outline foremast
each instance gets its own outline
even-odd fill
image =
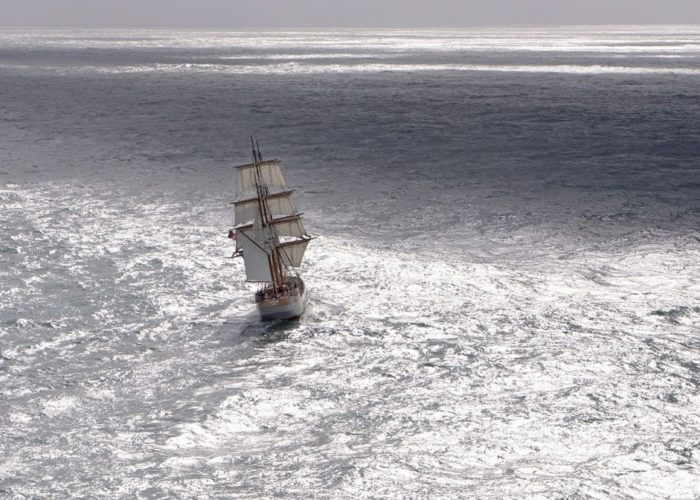
[[[283,286],[291,268],[299,267],[310,238],[306,233],[302,223],[302,214],[297,211],[291,197],[292,191],[287,186],[278,160],[263,161],[259,146],[251,139],[253,163],[237,167],[236,201],[234,201],[236,216],[236,249],[238,254],[242,254],[245,264],[247,281],[273,283],[275,290]]]

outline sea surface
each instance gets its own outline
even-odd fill
[[[0,498],[272,498],[700,498],[700,26],[630,26],[450,30],[222,31],[2,29],[0,37]],[[244,282],[243,266],[226,237],[233,221],[234,165],[250,162],[249,135],[258,137],[264,158],[280,158],[313,239],[301,271],[311,295],[306,313],[300,322],[260,324],[252,302],[255,286]]]

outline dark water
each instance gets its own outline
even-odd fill
[[[152,31],[3,31],[0,38],[0,494],[11,496],[214,497],[325,496],[560,497],[699,497],[700,373],[700,27],[633,27],[525,30],[220,33]],[[265,157],[280,157],[314,236],[302,273],[311,292],[307,313],[300,323],[260,325],[255,318],[251,286],[244,283],[241,261],[229,261],[233,165],[249,161],[248,135],[259,136]]]

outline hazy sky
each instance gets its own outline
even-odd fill
[[[225,27],[240,28],[263,27],[398,27],[439,26],[452,27],[482,25],[527,24],[587,24],[700,23],[700,0],[0,0],[0,26],[44,26]]]

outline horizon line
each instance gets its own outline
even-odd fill
[[[270,31],[281,30],[301,31],[306,30],[416,30],[457,30],[507,28],[583,28],[606,27],[659,27],[663,26],[674,27],[695,27],[700,28],[700,23],[614,23],[586,23],[582,24],[560,23],[522,23],[500,24],[480,24],[457,26],[434,25],[416,26],[320,26],[316,25],[300,26],[224,26],[152,25],[58,25],[42,24],[30,25],[0,24],[0,29],[85,29],[130,30],[134,29],[161,30],[243,31],[262,30]]]

